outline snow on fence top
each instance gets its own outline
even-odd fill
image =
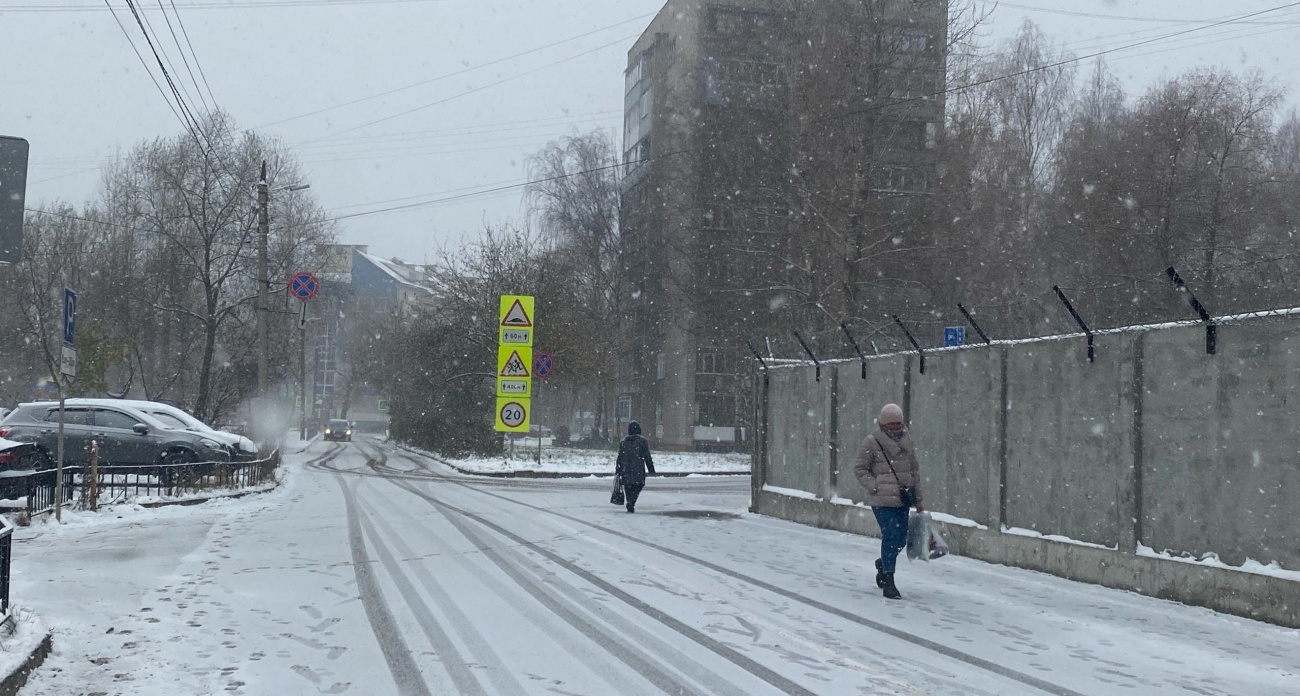
[[[961,346],[924,348],[925,355],[943,354],[995,346],[1012,346],[1086,338],[1087,334],[1082,331],[1021,339],[992,340],[988,343],[972,343]],[[1196,319],[1092,330],[1093,337],[1120,334],[1205,326],[1206,322]],[[1212,317],[1210,323],[1221,326],[1239,323],[1254,319],[1283,318],[1300,317],[1300,307],[1294,307]],[[858,357],[820,359],[821,364],[857,363],[863,360],[876,360],[916,354],[916,350],[901,350]],[[772,369],[814,366],[813,360],[772,358],[765,357],[764,361]]]

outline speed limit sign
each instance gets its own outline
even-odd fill
[[[530,408],[530,399],[511,398],[497,398],[496,419],[496,431],[501,432],[517,432],[528,433],[530,424],[529,412]]]

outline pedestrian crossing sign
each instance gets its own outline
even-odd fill
[[[502,397],[515,397],[526,398],[531,397],[533,351],[530,347],[503,345],[498,346],[497,377],[497,396]]]
[[[534,311],[535,301],[533,296],[521,296],[505,295],[500,297],[499,328],[499,343],[506,345],[533,346],[534,320]]]

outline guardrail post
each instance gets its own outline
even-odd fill
[[[867,379],[867,360],[856,340],[849,330],[845,323],[841,323],[840,327],[857,354],[861,363],[861,379]]]
[[[1192,307],[1206,326],[1206,353],[1213,356],[1216,352],[1217,342],[1217,326],[1212,317],[1201,303],[1186,285],[1173,266],[1166,268],[1166,273],[1178,291],[1186,294]]]
[[[99,474],[98,470],[99,456],[99,449],[97,440],[92,440],[89,457],[89,461],[88,482],[83,476],[83,498],[88,499],[89,509],[92,511],[98,511],[99,489]]]
[[[1074,319],[1087,336],[1087,355],[1090,363],[1095,361],[1094,339],[1094,335],[1092,330],[1075,308],[1063,292],[1058,286],[1053,286],[1053,289]]]
[[[768,368],[761,354],[754,348],[750,342],[746,340],[745,343],[754,355],[765,373],[767,372]]]
[[[893,319],[902,330],[917,351],[919,356],[919,374],[925,374],[925,355],[924,350],[907,327],[903,323],[898,315],[894,315]]]
[[[821,367],[820,363],[809,346],[800,335],[797,330],[792,333],[815,364],[815,373],[816,381],[820,382],[821,378]]]
[[[988,335],[984,331],[976,321],[968,310],[960,303],[956,305],[968,322],[986,344],[991,344],[992,342]]]

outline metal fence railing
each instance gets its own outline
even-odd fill
[[[248,462],[210,462],[164,465],[99,465],[93,468],[77,466],[64,467],[64,505],[69,506],[79,499],[86,508],[145,497],[175,498],[215,491],[249,488],[272,481],[280,461],[280,453],[276,451],[266,458]],[[25,499],[27,515],[33,516],[52,511],[55,507],[56,487],[56,471],[48,470],[0,478],[0,499],[13,500]]]
[[[15,526],[6,518],[0,515],[0,617],[7,617],[10,603],[10,573],[12,554],[12,538]]]

